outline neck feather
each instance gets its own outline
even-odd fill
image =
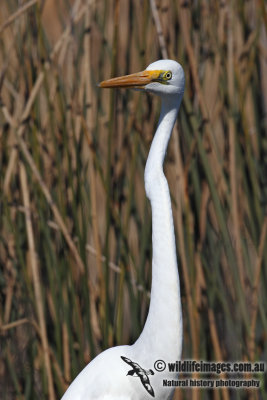
[[[167,147],[177,115],[182,97],[171,101],[163,98],[160,117],[158,125],[151,147],[145,169],[145,186],[147,195],[151,203],[152,213],[152,242],[153,246],[151,298],[148,316],[142,333],[135,344],[137,347],[145,344],[149,352],[159,358],[162,356],[164,360],[172,360],[180,358],[182,342],[182,318],[179,277],[177,263],[175,239],[170,194],[167,181],[163,171],[163,164]]]

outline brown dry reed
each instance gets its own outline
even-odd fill
[[[183,66],[186,74],[186,91],[166,157],[165,168],[172,196],[182,297],[184,324],[183,358],[214,361],[258,361],[267,359],[267,215],[267,10],[264,0],[230,1],[150,0],[94,0],[28,1],[2,0],[0,4],[0,306],[0,398],[7,400],[59,399],[73,379],[90,360],[107,347],[134,342],[142,330],[149,305],[151,278],[151,221],[150,206],[145,195],[143,178],[144,166],[159,114],[159,99],[134,91],[100,91],[96,84],[103,79],[144,69],[150,62],[167,57],[178,60]],[[175,399],[267,399],[266,376],[249,373],[240,377],[261,379],[261,388],[257,390],[221,390],[176,389]],[[224,374],[211,378],[228,378]],[[201,378],[199,373],[190,378]]]

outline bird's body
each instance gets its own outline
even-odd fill
[[[168,372],[168,362],[174,362],[180,359],[182,347],[182,316],[179,277],[177,265],[175,239],[170,195],[167,181],[163,171],[163,163],[167,147],[180,105],[184,90],[184,75],[182,67],[176,62],[171,60],[161,60],[152,64],[143,72],[124,77],[111,79],[100,84],[101,87],[132,87],[147,90],[160,96],[162,104],[159,122],[151,147],[145,169],[145,185],[146,193],[151,203],[152,213],[152,237],[153,249],[151,298],[148,316],[143,330],[140,336],[133,345],[114,347],[103,352],[88,364],[69,387],[62,400],[143,400],[155,398],[162,400],[172,399],[174,388],[163,386],[163,380],[173,380],[178,376],[172,372]],[[155,368],[156,360],[162,360],[166,363],[167,367],[163,372],[158,372]],[[132,371],[128,374],[130,362],[134,363]],[[148,373],[150,370],[155,373]]]

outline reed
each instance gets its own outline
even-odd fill
[[[150,207],[145,195],[143,179],[144,166],[159,114],[159,104],[156,98],[130,91],[100,91],[96,84],[103,79],[144,69],[150,62],[167,57],[176,59],[184,66],[186,77],[186,92],[168,151],[165,167],[172,196],[182,294],[184,325],[183,357],[213,361],[266,361],[267,315],[267,216],[267,156],[267,11],[263,0],[216,2],[166,0],[162,1],[78,0],[54,2],[33,0],[20,3],[4,0],[0,4],[0,244],[0,348],[0,375],[1,399],[58,399],[72,380],[93,357],[109,346],[134,342],[144,325],[149,303],[151,276],[151,228]],[[174,399],[267,399],[265,373],[259,390],[207,390],[177,389]]]

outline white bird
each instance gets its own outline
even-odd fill
[[[62,400],[148,400],[153,398],[163,400],[172,399],[174,388],[163,386],[163,380],[177,379],[177,375],[168,371],[168,362],[174,362],[180,359],[182,348],[182,314],[179,277],[177,262],[175,239],[170,195],[167,181],[163,169],[163,164],[167,147],[177,115],[184,92],[185,82],[184,72],[180,64],[172,60],[160,60],[151,64],[142,72],[111,79],[99,83],[100,88],[132,88],[139,89],[156,94],[161,98],[161,110],[159,122],[151,146],[145,169],[145,188],[147,196],[151,202],[152,214],[152,243],[153,247],[152,268],[152,282],[150,306],[146,322],[141,335],[133,345],[127,345],[110,348],[103,352],[90,362],[76,378],[63,396]],[[147,388],[145,385],[147,376],[142,379],[135,374],[129,373],[129,366],[124,359],[129,359],[134,365],[139,367],[140,375],[142,371],[155,372],[149,376]],[[165,362],[167,367],[163,372],[156,371],[164,367]]]

